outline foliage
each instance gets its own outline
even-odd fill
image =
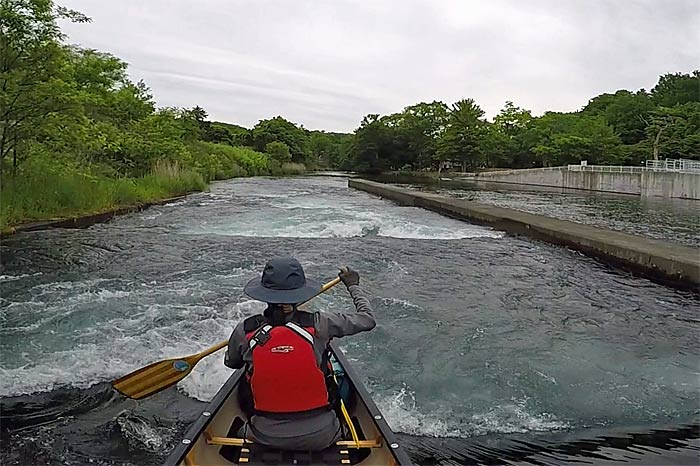
[[[494,123],[491,129],[491,145],[499,149],[492,149],[495,153],[495,163],[491,166],[522,168],[532,166],[534,162],[529,150],[529,146],[526,142],[526,131],[532,123],[533,118],[529,110],[522,109],[514,105],[512,101],[507,101],[504,107],[494,119]]]
[[[349,146],[352,140],[352,136],[347,134],[318,131],[311,131],[309,134],[309,156],[307,159],[311,165],[326,168],[342,168],[348,161]]]
[[[429,168],[440,170],[444,167],[456,166],[463,170],[476,170],[494,167],[526,168],[570,164],[585,160],[592,164],[638,164],[650,158],[681,158],[700,159],[700,131],[698,109],[700,102],[700,71],[662,75],[650,94],[642,89],[636,92],[623,90],[594,97],[581,111],[570,113],[547,112],[538,117],[508,101],[492,122],[485,119],[483,112],[473,99],[463,99],[449,106],[441,102],[423,103],[408,107],[401,112],[385,116],[374,114],[365,116],[353,135],[349,148],[349,154],[342,167],[368,172],[391,170],[418,170]]]
[[[379,172],[387,170],[401,168],[392,162],[393,154],[396,152],[393,147],[395,139],[385,119],[380,119],[378,114],[371,114],[364,117],[355,133],[353,144],[351,148],[352,160],[352,164],[355,169],[362,172]]]
[[[274,141],[265,145],[265,153],[271,157],[274,160],[281,163],[286,162],[291,160],[291,154],[288,146],[282,142]]]
[[[609,163],[617,161],[619,139],[612,129],[602,117],[551,112],[547,112],[543,116],[532,121],[526,130],[526,137],[535,161],[538,166],[559,166],[586,160],[594,164]]]
[[[446,129],[438,141],[437,157],[440,162],[450,161],[461,164],[464,172],[467,167],[475,168],[482,166],[485,160],[485,140],[488,134],[486,128],[487,123],[483,120],[484,112],[472,99],[464,99],[453,104],[450,110]]]
[[[241,176],[254,176],[271,174],[270,169],[271,163],[266,155],[245,147],[235,147],[203,141],[198,141],[189,145],[191,156],[191,163],[208,181],[216,179],[224,179]]]
[[[150,90],[143,82],[133,83],[128,77],[126,63],[110,54],[66,45],[57,23],[59,18],[83,23],[90,20],[79,13],[56,6],[51,0],[1,0],[0,5],[0,174],[2,204],[2,226],[28,220],[108,210],[118,205],[143,202],[206,188],[207,181],[232,177],[305,172],[303,163],[287,164],[289,156],[273,162],[266,154],[239,145],[251,145],[251,132],[239,126],[207,121],[207,111],[200,107],[156,109]],[[305,151],[306,131],[288,122],[275,119],[262,127],[298,142],[296,149]],[[309,153],[301,151],[296,157],[302,161]],[[274,148],[284,143],[271,140]]]
[[[86,22],[87,18],[71,10],[57,9],[50,0],[7,0],[0,3],[0,90],[0,170],[4,164],[6,158],[12,154],[12,164],[15,170],[17,165],[26,155],[26,141],[37,133],[43,119],[55,112],[71,112],[78,89],[74,81],[70,81],[69,50],[60,42],[63,38],[56,19],[63,18],[78,22]]]
[[[647,122],[650,114],[654,108],[653,102],[649,95],[642,91],[634,93],[621,89],[614,94],[603,94],[590,100],[587,106],[583,109],[582,114],[597,116],[602,116],[618,135],[624,144],[636,144],[645,139]]]
[[[264,151],[268,144],[274,142],[280,142],[285,144],[288,148],[291,155],[291,161],[297,163],[303,163],[307,161],[308,149],[308,136],[305,130],[279,116],[266,120],[261,120],[251,131],[251,140],[254,148],[259,151]]]
[[[690,74],[679,73],[662,75],[657,84],[651,91],[651,97],[655,104],[661,107],[671,107],[688,103],[696,102],[700,102],[700,70],[695,70]]]
[[[666,107],[657,108],[652,114],[647,129],[647,135],[652,144],[654,152],[668,158],[677,158],[696,159],[700,158],[700,102],[683,103],[670,108]]]

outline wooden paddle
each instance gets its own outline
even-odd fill
[[[200,360],[227,346],[228,339],[196,354],[180,358],[175,358],[163,360],[144,367],[122,377],[112,383],[112,387],[123,395],[133,399],[141,399],[159,392],[175,384],[187,376]],[[315,297],[331,288],[341,281],[338,277],[322,286],[321,290]],[[312,298],[300,304],[306,304]]]

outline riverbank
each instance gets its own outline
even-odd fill
[[[249,176],[248,172],[240,169],[217,173],[205,177],[200,171],[183,168],[176,164],[157,164],[149,175],[137,178],[114,178],[94,173],[75,170],[52,171],[36,169],[3,183],[0,207],[0,236],[21,232],[52,228],[81,228],[110,219],[117,215],[169,202],[190,193],[206,190],[211,181]],[[293,175],[305,173],[305,166],[298,164],[284,164],[274,169],[253,174]]]
[[[473,221],[515,234],[522,235],[569,247],[613,265],[632,271],[665,284],[696,290],[700,282],[700,262],[697,249],[576,223],[510,209],[481,204],[359,179],[352,179],[348,181],[350,187],[388,198],[400,204],[425,208],[451,217]]]
[[[110,210],[93,214],[72,217],[70,218],[57,219],[24,223],[0,232],[0,238],[13,234],[24,232],[47,230],[54,228],[86,228],[95,224],[107,222],[116,216],[141,211],[153,206],[163,205],[183,199],[186,195],[192,193],[185,193],[182,195],[140,204],[124,206]]]

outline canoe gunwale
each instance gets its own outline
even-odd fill
[[[388,444],[388,448],[394,456],[398,464],[404,466],[409,466],[413,464],[407,454],[398,441],[394,433],[362,383],[361,383],[358,375],[347,359],[344,353],[337,346],[335,341],[332,341],[329,346],[340,364],[342,366],[346,376],[352,381],[353,387],[357,395],[363,403],[372,417],[375,424]],[[396,449],[390,445],[399,445]]]
[[[179,466],[189,452],[193,448],[196,441],[204,432],[210,422],[222,407],[245,373],[244,369],[238,369],[233,373],[196,420],[190,425],[184,436],[171,452],[165,461],[163,466]],[[408,466],[412,463],[406,452],[400,445],[394,433],[372,399],[349,362],[340,348],[332,341],[329,346],[345,373],[352,383],[355,393],[363,403],[386,443],[388,449],[394,457],[398,465]],[[205,417],[204,412],[210,413]]]
[[[219,390],[213,399],[202,412],[198,418],[193,422],[187,430],[184,436],[177,445],[171,452],[164,463],[164,466],[178,466],[193,447],[198,437],[202,435],[211,420],[218,412],[228,398],[230,394],[236,387],[246,372],[242,369],[238,369],[232,374],[224,385]],[[203,415],[206,412],[211,413],[207,416]]]

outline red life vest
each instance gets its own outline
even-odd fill
[[[296,312],[301,315],[284,325],[272,326],[257,315],[255,322],[262,325],[251,331],[247,331],[251,324],[245,326],[246,335],[252,354],[253,365],[249,370],[249,378],[255,410],[260,412],[277,413],[290,413],[307,411],[328,406],[328,394],[323,371],[319,368],[313,348],[315,330],[313,326],[313,314]]]

